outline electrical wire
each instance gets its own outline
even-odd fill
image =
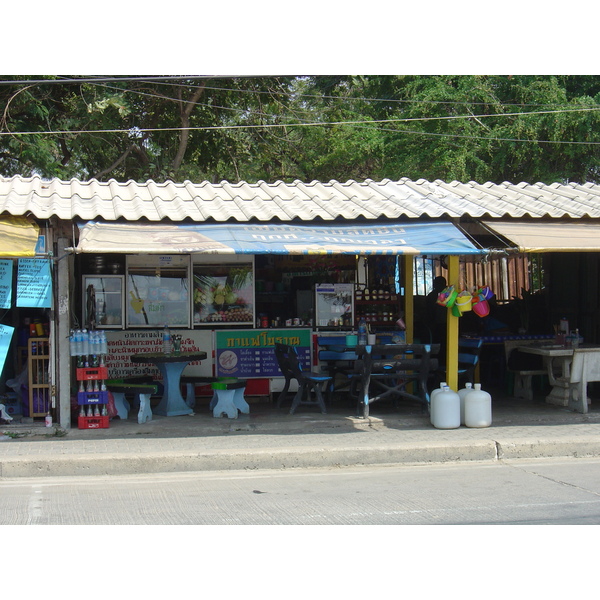
[[[238,78],[249,79],[255,78],[251,76],[221,76],[213,75],[197,76],[171,75],[173,76],[124,76],[67,78],[35,80],[0,80],[0,85],[28,85],[98,83],[127,82],[144,82],[162,84],[169,84],[170,86],[189,87],[186,83],[176,83],[182,80],[228,79],[234,79]],[[480,102],[472,101],[429,100],[417,99],[373,98],[354,96],[348,97],[327,95],[311,94],[294,91],[287,92],[280,91],[276,93],[292,97],[337,100],[417,104],[458,105],[487,105],[494,104],[493,100]],[[254,94],[258,95],[274,93],[272,91],[239,89],[211,86],[205,86],[207,90]],[[500,104],[501,107],[519,106],[523,107],[528,106],[560,106],[555,103],[517,103],[513,104]],[[125,90],[132,93],[141,93],[134,90]],[[256,79],[264,79],[264,76],[257,76]],[[168,98],[175,101],[180,99]]]
[[[97,134],[102,133],[125,133],[132,136],[142,133],[194,131],[244,130],[257,129],[274,129],[304,127],[352,126],[391,123],[424,122],[507,117],[590,112],[600,111],[600,107],[587,107],[583,108],[554,111],[550,110],[513,113],[496,115],[459,115],[371,120],[341,121],[295,123],[277,123],[180,127],[147,128],[137,127],[122,129],[60,130],[32,131],[21,131],[17,132],[7,131],[0,132],[0,136],[63,135]],[[544,143],[574,144],[585,145],[599,145],[600,142],[572,141],[558,140],[543,140]],[[494,139],[498,141],[515,141],[542,142],[542,140],[523,140],[504,138],[489,138],[485,136],[464,136],[479,139]],[[439,133],[433,135],[448,135],[457,137],[461,134],[450,134]],[[413,133],[426,134],[422,132],[411,132]]]

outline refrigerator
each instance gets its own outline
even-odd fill
[[[354,324],[354,284],[350,283],[341,283],[337,284],[317,284],[315,287],[315,327],[319,329],[338,327],[353,328]]]

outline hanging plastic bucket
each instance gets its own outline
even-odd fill
[[[483,300],[488,300],[492,298],[494,294],[493,293],[489,286],[484,286],[477,291],[477,295],[481,296]]]
[[[457,297],[455,303],[460,313],[463,313],[472,310],[472,295],[467,292],[461,292]]]
[[[454,286],[449,286],[442,291],[438,296],[437,303],[450,309],[454,304],[458,295],[458,294],[454,288]]]
[[[484,317],[490,314],[490,310],[489,303],[485,300],[480,300],[473,303],[472,308],[473,312],[480,317]]]

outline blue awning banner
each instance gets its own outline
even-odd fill
[[[93,253],[127,253],[180,254],[277,254],[294,255],[325,254],[382,255],[416,254],[447,255],[484,254],[486,250],[477,248],[452,224],[447,222],[392,224],[328,225],[252,224],[208,224],[120,223],[88,222],[80,226],[80,240],[74,252]]]

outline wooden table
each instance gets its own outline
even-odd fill
[[[160,352],[137,354],[131,356],[131,363],[146,363],[155,364],[163,376],[163,395],[157,407],[153,410],[153,414],[164,416],[192,415],[194,410],[187,405],[181,393],[180,386],[181,375],[186,366],[191,362],[205,360],[208,354],[202,350],[194,352],[184,352],[167,354]]]

